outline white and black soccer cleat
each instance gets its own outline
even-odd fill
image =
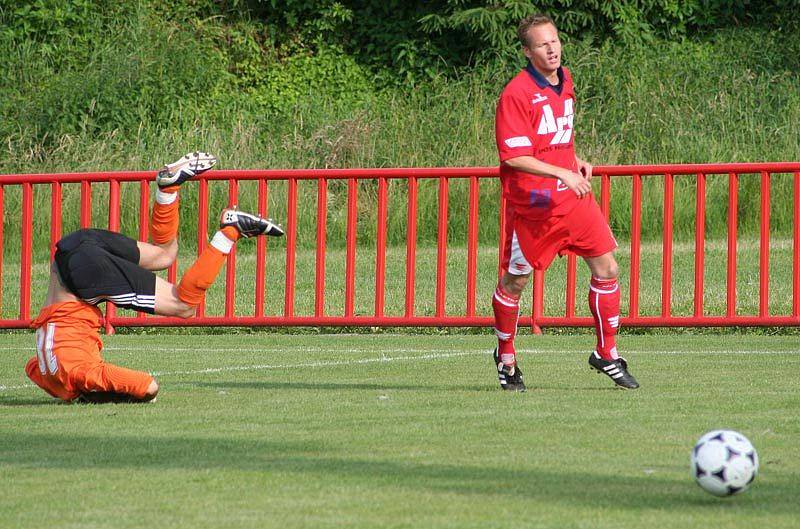
[[[523,380],[523,374],[516,364],[510,366],[503,363],[498,356],[498,350],[496,347],[493,353],[493,362],[496,368],[500,385],[503,390],[522,392],[526,391],[526,387]]]
[[[590,356],[588,361],[590,366],[598,372],[609,376],[614,382],[618,386],[625,389],[635,389],[639,387],[639,384],[633,376],[628,372],[628,368],[626,360],[621,357],[614,360],[608,360],[604,359],[595,351]]]
[[[284,232],[283,228],[271,219],[266,219],[256,215],[240,211],[235,207],[223,210],[220,222],[220,229],[229,226],[233,226],[239,233],[243,237],[247,238],[261,235],[276,236],[283,236]]]
[[[218,162],[217,158],[212,154],[201,152],[193,152],[187,154],[175,162],[165,165],[158,173],[156,177],[156,184],[161,188],[181,185],[182,183],[191,178],[197,176],[210,169]]]

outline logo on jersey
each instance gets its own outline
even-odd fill
[[[551,190],[547,189],[537,190],[535,189],[530,191],[529,200],[531,207],[536,208],[546,208],[550,206],[551,200]]]
[[[535,105],[536,104],[547,100],[548,98],[540,93],[536,92],[535,95],[535,99],[531,100],[531,103]]]
[[[548,103],[542,107],[542,117],[538,127],[537,134],[542,135],[555,134],[549,143],[553,145],[570,143],[572,134],[574,113],[573,110],[573,100],[571,98],[564,100],[564,116],[556,118],[551,107]]]

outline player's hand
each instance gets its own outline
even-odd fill
[[[593,165],[583,160],[576,158],[578,166],[578,172],[584,176],[587,181],[591,181],[593,174]]]
[[[590,193],[592,188],[590,182],[580,173],[569,171],[564,171],[564,173],[559,176],[559,180],[571,190],[580,198],[582,198]]]

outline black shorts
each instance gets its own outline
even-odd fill
[[[138,265],[140,254],[136,241],[121,234],[99,229],[82,229],[69,234],[57,242],[54,260],[62,282],[67,289],[87,303],[96,305],[103,301],[109,301],[119,307],[153,314],[155,309],[155,291],[156,277],[154,273],[143,268]]]

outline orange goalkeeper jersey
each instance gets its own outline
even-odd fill
[[[92,391],[111,391],[129,393],[141,399],[153,379],[149,374],[118,367],[104,362],[100,353],[103,346],[99,333],[102,315],[97,307],[78,301],[53,304],[43,308],[37,318],[32,322],[31,327],[36,329],[36,357],[30,359],[25,368],[28,378],[54,397],[67,401],[75,399],[82,393]]]

